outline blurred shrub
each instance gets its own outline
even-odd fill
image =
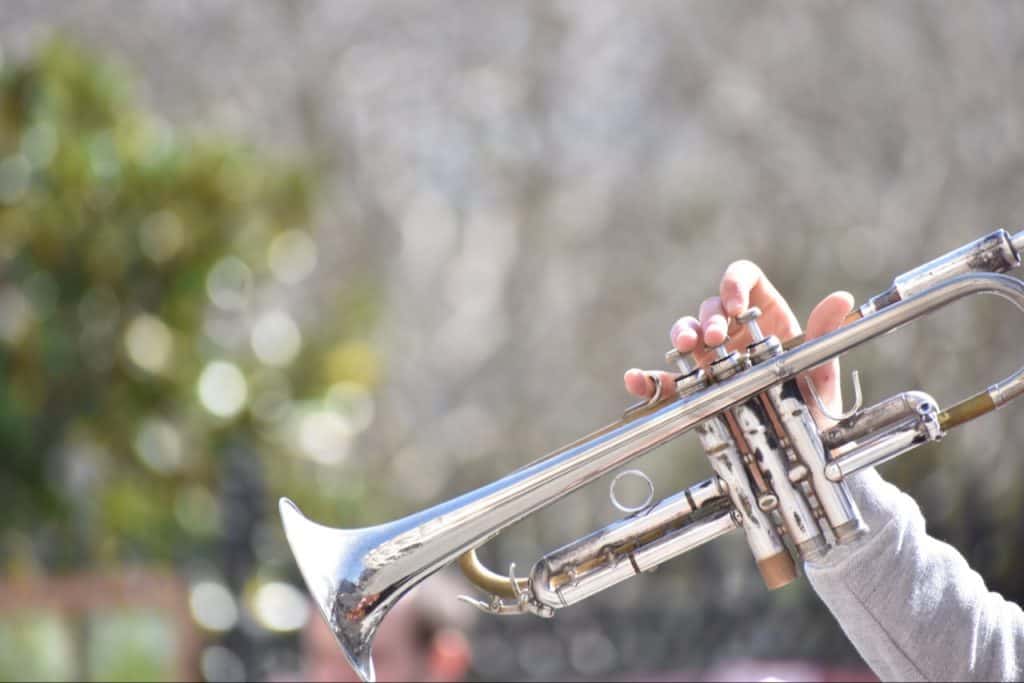
[[[73,641],[66,624],[57,614],[49,613],[6,615],[0,622],[0,676],[5,680],[71,680],[74,674],[71,664],[73,655]]]
[[[246,145],[179,131],[135,103],[129,79],[118,67],[97,61],[68,44],[54,42],[28,63],[5,66],[0,74],[0,454],[0,494],[8,511],[0,522],[0,546],[10,570],[38,563],[55,568],[139,557],[165,559],[187,557],[194,545],[221,532],[218,458],[228,444],[246,444],[245,453],[263,453],[272,495],[285,490],[301,499],[317,467],[336,465],[354,433],[365,427],[372,413],[366,386],[375,377],[373,351],[362,341],[373,318],[372,294],[338,295],[336,310],[303,311],[301,304],[316,280],[317,248],[308,227],[314,194],[311,172],[301,166],[275,160]],[[342,495],[327,488],[304,495],[308,506]]]

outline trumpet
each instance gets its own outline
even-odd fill
[[[374,634],[391,607],[414,586],[456,559],[469,580],[490,595],[486,600],[460,598],[489,614],[531,614],[545,617],[730,532],[742,529],[767,589],[777,589],[796,579],[799,562],[822,557],[834,547],[853,542],[868,530],[844,480],[852,474],[942,438],[948,430],[994,410],[1024,393],[1024,369],[943,410],[927,392],[906,391],[864,408],[856,375],[854,407],[836,415],[828,411],[803,373],[951,303],[976,294],[994,294],[1009,300],[1024,313],[1024,282],[1004,273],[1020,266],[1024,234],[998,230],[895,278],[892,286],[855,309],[839,329],[809,342],[800,337],[785,341],[762,333],[756,321],[760,312],[753,308],[735,321],[748,327],[753,341],[743,350],[714,349],[716,358],[704,368],[673,350],[665,358],[678,369],[673,386],[658,386],[653,399],[629,408],[621,418],[491,483],[423,511],[392,522],[361,529],[337,529],[310,522],[288,498],[280,499],[284,531],[305,583],[354,670],[365,681],[375,680],[371,651]],[[693,429],[711,466],[712,476],[654,504],[653,484],[643,505],[628,507],[617,500],[614,487],[624,476],[640,476],[633,470],[622,471],[612,482],[611,499],[627,516],[542,557],[525,577],[516,577],[514,564],[505,576],[487,569],[475,551],[511,525],[649,451]],[[820,431],[798,382],[807,382],[808,395],[834,424]]]

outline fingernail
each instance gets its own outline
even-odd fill
[[[723,307],[727,314],[731,316],[736,316],[742,313],[742,300],[738,297],[728,297],[723,303]]]
[[[712,324],[707,327],[704,333],[704,336],[706,344],[711,347],[720,345],[724,340],[727,335],[727,331],[723,325],[717,324]]]
[[[632,375],[633,371],[632,369],[625,372],[623,378],[625,387],[628,392],[633,393],[632,382]]]

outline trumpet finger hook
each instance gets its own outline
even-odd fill
[[[654,394],[649,398],[629,406],[624,412],[623,416],[627,417],[639,411],[653,406],[657,404],[661,401],[665,390],[661,378],[657,373],[651,372],[645,372],[644,376],[654,384]]]
[[[848,419],[858,412],[863,407],[863,401],[862,390],[858,371],[854,370],[851,374],[854,390],[854,404],[851,409],[835,414],[825,406],[813,381],[809,376],[805,378],[810,393],[818,409],[822,415],[829,419],[837,422]]]
[[[647,377],[653,381],[655,387],[655,391],[651,398],[644,404],[648,406],[658,403],[661,399],[663,391],[663,388],[660,376],[654,373],[647,373]]]

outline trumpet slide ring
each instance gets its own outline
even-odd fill
[[[643,472],[637,469],[623,470],[615,476],[612,481],[609,488],[609,497],[613,506],[620,511],[626,514],[633,514],[646,509],[650,506],[653,500],[655,488],[652,480]],[[616,486],[620,480],[627,476],[631,476],[639,478],[646,482],[648,489],[648,493],[643,503],[636,506],[631,506],[623,504],[618,498],[616,492]]]

